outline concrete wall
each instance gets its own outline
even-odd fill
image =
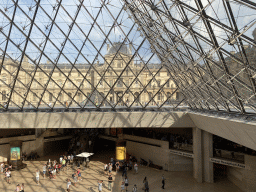
[[[0,145],[0,162],[6,162],[7,160],[10,156],[10,145],[8,144],[4,144],[6,145]]]
[[[187,128],[194,127],[194,125],[189,116],[189,115],[183,112],[59,112],[45,113],[43,112],[31,113],[1,113],[1,117],[0,128],[6,128],[4,129],[15,128],[80,128],[124,128],[141,127],[145,128],[150,127],[160,127],[164,128],[173,127],[189,127]]]
[[[241,189],[242,191],[247,192],[255,192],[256,186],[256,157],[254,156],[245,155],[245,161],[246,169],[239,168],[233,167],[228,167],[228,179]]]
[[[169,166],[168,171],[193,171],[193,158],[190,158],[176,155],[172,154],[170,154],[169,157]]]
[[[231,117],[224,118],[224,117],[211,116],[206,114],[205,115],[199,114],[195,114],[189,113],[189,115],[194,123],[196,127],[203,130],[234,142],[255,150],[256,150],[256,124],[253,122],[240,121]]]
[[[124,134],[123,137],[125,139],[142,142],[151,144],[155,145],[159,145],[162,147],[160,148],[167,149],[168,151],[169,147],[169,143],[168,141],[164,141],[155,139],[148,138],[136,136]]]
[[[247,192],[255,192],[256,190],[256,156],[253,156],[245,155],[245,164],[248,168],[249,169],[245,169],[245,173],[244,178],[246,182]]]
[[[230,165],[227,170],[228,171],[227,174],[228,179],[237,186],[241,189],[241,190],[246,192],[247,188],[246,190],[246,183],[244,177],[245,173],[245,169],[238,168],[234,167],[230,167]]]
[[[168,163],[168,151],[160,147],[157,147],[145,144],[128,141],[126,143],[126,150],[128,154],[130,154],[134,155],[139,161],[141,157],[142,158],[148,161],[149,159],[154,162],[153,163],[164,167],[166,163]]]
[[[169,142],[160,140],[152,139],[136,136],[128,135],[124,135],[124,139],[128,140],[126,144],[127,153],[134,155],[138,160],[142,158],[148,161],[150,159],[155,164],[162,166],[164,170],[173,171],[192,171],[193,169],[193,160],[194,159],[176,155],[170,153],[169,146]],[[151,146],[154,145],[158,145],[159,147],[155,146]],[[148,143],[149,144],[144,144],[144,143]]]
[[[0,139],[0,144],[5,144],[10,142],[11,141],[20,140],[24,141],[31,140],[35,140],[35,135],[29,135],[25,136],[21,136],[15,137],[4,138]]]
[[[30,154],[31,152],[35,152],[37,149],[36,145],[36,141],[24,141],[22,144],[22,152],[27,152],[25,153]]]
[[[28,136],[23,136],[6,138],[0,139],[0,162],[4,161],[8,161],[6,160],[9,159],[10,155],[10,147],[9,142],[12,141],[19,140],[23,141],[22,144],[22,151],[20,152],[25,152],[28,154],[33,151],[34,152],[36,151],[41,154],[39,155],[44,155],[41,153],[42,149],[40,149],[44,146],[43,143],[43,139],[38,138],[37,140],[35,137],[35,135],[26,135]]]

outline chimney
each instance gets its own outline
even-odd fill
[[[244,47],[244,49],[248,49],[249,47],[248,43],[247,45],[242,46]]]
[[[132,54],[132,43],[129,43],[129,48]]]
[[[27,63],[28,61],[27,55],[26,57],[24,54],[23,62]]]
[[[230,51],[230,52],[233,56],[235,53],[235,51]]]
[[[109,51],[110,47],[109,43],[108,45],[107,43],[107,51]]]

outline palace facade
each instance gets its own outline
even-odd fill
[[[135,63],[132,57],[132,49],[131,45],[123,45],[117,41],[111,48],[108,44],[104,63],[97,62],[93,65],[85,64],[76,64],[74,68],[71,64],[58,64],[56,67],[48,62],[37,66],[28,61],[28,58],[24,57],[21,67],[17,63],[6,57],[3,66],[0,79],[0,103],[3,107],[11,96],[10,106],[26,106],[41,107],[62,106],[66,107],[71,106],[78,106],[93,105],[92,102],[99,105],[106,96],[107,100],[100,106],[113,105],[138,105],[143,104],[156,105],[160,105],[169,98],[165,104],[168,105],[172,102],[178,102],[182,99],[178,91],[172,94],[176,88],[174,82],[170,79],[170,75],[165,68],[160,68],[161,64],[147,64],[146,66],[141,63]],[[14,81],[17,71],[19,70],[18,80]],[[14,90],[11,95],[11,90],[13,85],[15,86]],[[130,61],[129,67],[125,66]],[[151,81],[154,75],[155,79]],[[161,88],[161,91],[157,91]]]

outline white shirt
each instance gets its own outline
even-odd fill
[[[36,177],[39,177],[40,173],[39,171],[36,171]]]
[[[102,183],[98,183],[98,189],[101,190],[102,190]]]
[[[69,189],[71,184],[71,182],[69,180],[67,183],[67,189]]]
[[[7,177],[9,177],[11,173],[10,171],[7,171],[6,174]]]

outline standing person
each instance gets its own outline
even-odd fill
[[[17,184],[16,189],[17,192],[20,192],[21,189],[19,184]]]
[[[125,186],[124,182],[122,182],[121,187],[121,192],[124,192],[125,190]]]
[[[69,178],[67,181],[67,191],[70,192],[71,182],[71,180]]]
[[[43,173],[45,179],[45,176],[47,168],[46,163],[43,167]]]
[[[72,164],[73,162],[74,157],[72,153],[70,156],[70,160]]]
[[[66,160],[64,159],[63,158],[62,163],[63,171],[66,165]]]
[[[108,168],[108,164],[105,164],[104,167],[105,174],[107,175]]]
[[[24,192],[24,184],[23,182],[20,188],[20,192]]]
[[[98,182],[98,188],[99,192],[103,192],[102,191],[103,180],[99,181]]]
[[[136,174],[138,173],[138,166],[137,161],[134,165],[134,169]]]
[[[70,164],[70,160],[71,158],[70,153],[67,158],[67,163]]]
[[[79,169],[77,169],[78,180],[79,182],[79,177],[81,181],[82,180],[81,177],[81,170]]]
[[[133,191],[131,192],[137,192],[137,188],[136,183],[133,188]]]
[[[40,172],[38,169],[36,172],[36,180],[37,184],[39,184],[39,180]]]
[[[120,164],[118,160],[116,163],[116,172],[118,172],[120,167]]]
[[[12,171],[8,170],[6,172],[6,180],[8,184],[12,184],[10,182],[11,172]]]
[[[90,157],[86,157],[86,166],[88,169],[89,166],[89,161],[90,163],[89,158]]]
[[[77,178],[78,178],[77,172],[76,171],[73,175],[74,183],[74,185],[75,187],[78,180]]]
[[[166,180],[163,173],[162,178],[162,189],[164,189],[165,185],[165,180]]]
[[[4,173],[4,163],[1,163],[1,173]]]
[[[61,170],[61,164],[58,164],[58,167],[57,170],[59,174]]]
[[[149,192],[149,185],[148,184],[147,177],[145,177],[143,181],[144,185],[145,192]]]
[[[61,154],[60,159],[60,164],[62,164],[63,156]]]
[[[110,175],[111,173],[113,168],[111,163],[110,162],[108,168],[109,170]]]
[[[113,179],[111,175],[111,173],[108,178],[108,189],[111,190],[112,190],[112,183]]]
[[[124,182],[125,182],[125,186],[127,192],[128,184],[128,178],[126,176]]]
[[[123,167],[123,171],[122,178],[123,176],[127,177],[127,171],[124,163]]]

